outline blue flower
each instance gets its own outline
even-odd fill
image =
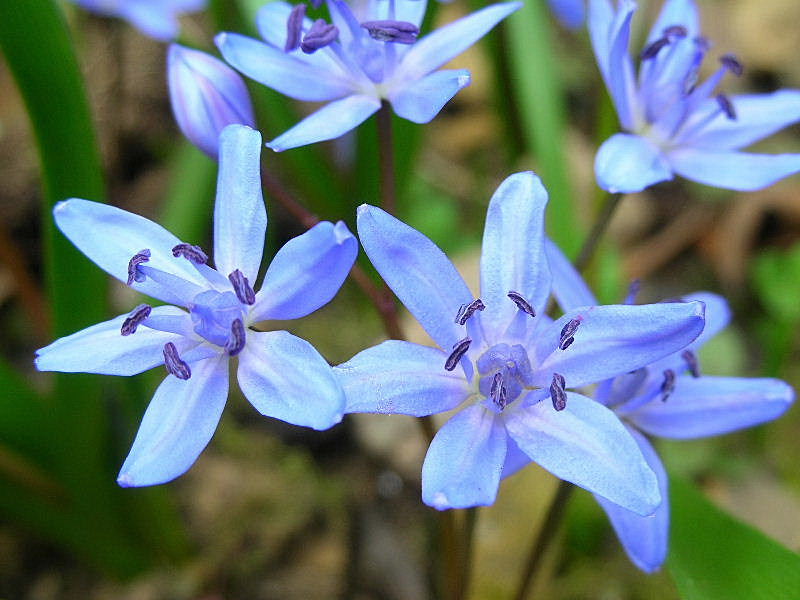
[[[106,16],[118,17],[126,20],[145,34],[160,41],[169,41],[174,39],[178,36],[179,30],[178,16],[183,13],[197,12],[203,10],[207,4],[207,0],[73,0],[71,1],[87,10]]]
[[[562,23],[567,27],[574,29],[580,28],[583,24],[585,19],[585,0],[548,0],[551,9]]]
[[[629,557],[642,571],[653,572],[662,565],[667,555],[669,530],[668,478],[662,462],[644,434],[674,439],[691,439],[721,434],[756,425],[775,419],[784,413],[794,401],[794,390],[783,381],[769,378],[744,378],[701,375],[697,354],[701,346],[727,326],[730,319],[730,311],[725,299],[710,293],[696,293],[685,297],[686,301],[702,301],[706,307],[706,325],[699,337],[688,346],[671,355],[632,372],[601,382],[595,393],[595,399],[616,412],[638,444],[646,460],[658,478],[663,500],[654,515],[644,518],[598,495],[596,499],[606,512]],[[554,288],[560,303],[565,310],[596,303],[594,296],[560,251],[550,243],[548,253],[554,276]]]
[[[570,311],[554,322],[543,313],[552,278],[544,250],[544,209],[548,196],[539,179],[532,172],[511,175],[497,190],[488,207],[481,262],[481,296],[476,299],[449,260],[431,240],[380,209],[363,204],[357,213],[360,242],[378,272],[439,347],[435,348],[392,339],[365,350],[335,369],[347,396],[347,411],[424,416],[461,408],[434,436],[422,468],[422,497],[426,503],[438,509],[488,505],[494,502],[501,477],[532,459],[561,479],[566,479],[643,515],[652,513],[661,500],[655,478],[634,441],[613,412],[581,394],[566,391],[639,368],[686,345],[697,336],[703,327],[702,303],[661,304],[649,306],[593,306]]]
[[[255,119],[249,94],[242,78],[222,61],[206,53],[171,43],[168,52],[168,80],[172,110],[181,130],[190,141],[214,159],[218,157],[220,132],[229,124],[239,124],[255,127]]]
[[[397,115],[417,123],[426,123],[435,117],[447,101],[471,81],[468,70],[436,70],[472,45],[500,21],[522,5],[518,1],[492,5],[415,41],[426,7],[426,0],[367,0],[354,9],[343,0],[329,0],[328,6],[334,24],[327,24],[321,19],[314,22],[304,17],[304,4],[293,7],[282,1],[271,2],[259,10],[257,21],[258,29],[266,43],[232,33],[218,34],[216,42],[225,60],[247,76],[294,99],[329,103],[268,144],[274,150],[279,151],[341,136],[364,121],[381,107],[382,100],[389,101]]]
[[[616,11],[609,0],[590,0],[589,28],[596,57],[625,133],[615,134],[600,147],[595,162],[595,172],[599,186],[610,192],[638,192],[655,183],[673,178],[674,173],[703,184],[740,191],[761,189],[800,170],[800,154],[770,155],[747,153],[740,150],[800,119],[800,90],[783,90],[768,94],[728,96],[714,92],[727,73],[741,76],[742,66],[733,55],[723,55],[717,70],[706,81],[698,82],[698,72],[711,44],[700,35],[697,8],[692,0],[667,0],[650,33],[641,57],[637,79],[628,49],[632,17],[637,5],[630,0],[619,0]]]
[[[244,395],[261,414],[322,431],[340,421],[345,404],[344,395],[327,361],[307,342],[284,331],[260,332],[249,327],[264,319],[295,319],[313,312],[334,297],[356,258],[357,243],[344,224],[323,222],[282,246],[267,270],[259,293],[252,289],[261,263],[267,217],[260,189],[259,166],[261,135],[248,127],[231,125],[222,132],[219,177],[214,218],[214,270],[206,264],[208,258],[199,247],[184,243],[158,225],[142,217],[111,206],[78,199],[63,201],[53,209],[57,227],[89,258],[108,273],[137,290],[175,306],[140,305],[131,312],[60,339],[37,352],[36,365],[40,370],[131,376],[164,363],[168,373],[149,404],[131,450],[119,474],[118,483],[124,487],[160,484],[181,475],[191,466],[213,435],[228,395],[229,357],[238,356],[237,380]]]

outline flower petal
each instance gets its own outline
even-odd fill
[[[790,175],[800,172],[800,154],[785,154],[773,155],[718,151],[713,151],[696,148],[680,148],[669,153],[668,159],[674,171],[688,179],[711,186],[740,191],[753,191],[765,188]]]
[[[670,165],[657,147],[644,138],[636,135],[619,133],[614,135],[602,144],[595,158],[595,173],[599,187],[613,193],[628,193],[639,192],[656,183],[672,179],[673,175]]]
[[[279,250],[268,269],[261,289],[257,295],[251,314],[252,320],[275,319],[294,319],[308,315],[327,303],[336,295],[354,263],[358,250],[358,242],[342,221],[335,224],[325,221],[316,225],[305,233],[290,240]]]
[[[228,395],[228,356],[221,356],[201,361],[192,364],[192,376],[186,380],[180,380],[170,374],[157,389],[145,413],[130,452],[121,469],[117,481],[121,487],[136,487],[164,483],[177,477],[190,468],[210,440],[217,426]]]
[[[261,189],[260,166],[261,136],[259,132],[242,125],[230,125],[223,130],[220,139],[219,171],[214,216],[214,259],[217,270],[226,275],[238,269],[248,278],[252,287],[255,283],[262,258],[267,221],[267,216]]]
[[[549,401],[545,400],[530,406],[515,407],[506,417],[506,428],[509,435],[531,459],[556,476],[606,498],[641,515],[652,514],[661,501],[657,480],[631,435],[614,413],[600,404],[576,393],[568,392],[566,409],[555,411]]]
[[[159,225],[143,217],[109,205],[74,198],[57,203],[53,210],[56,225],[71,242],[92,261],[108,273],[124,283],[128,277],[128,265],[131,258],[143,249],[149,249],[152,255],[144,265],[172,274],[198,286],[207,287],[207,283],[189,261],[172,255],[171,249],[182,241]],[[177,299],[163,286],[149,278],[142,282],[133,284],[136,290],[166,302],[172,302]]]
[[[678,302],[636,306],[624,305],[597,306],[573,310],[568,312],[542,332],[537,342],[536,352],[541,362],[534,376],[537,386],[549,386],[554,372],[563,375],[569,388],[579,387],[638,369],[683,348],[699,335],[704,325],[704,305],[699,302]],[[561,330],[572,318],[580,321],[573,343],[564,350],[558,348]]]
[[[447,411],[456,407],[470,395],[470,388],[464,376],[456,371],[446,371],[444,367],[448,355],[441,350],[398,340],[390,340],[362,351],[346,362],[334,368],[334,373],[342,386],[347,399],[346,413],[406,414],[420,417]]]
[[[462,68],[462,70],[444,70],[435,72],[409,84],[400,86],[390,95],[389,99],[396,114],[415,123],[426,123],[433,119],[441,110],[444,105],[460,90],[470,84],[470,72]]]
[[[560,21],[567,27],[573,29],[578,29],[583,25],[585,18],[585,0],[548,0],[552,10]]]
[[[544,218],[548,195],[539,178],[532,171],[512,175],[503,181],[494,194],[488,207],[483,237],[482,254],[480,263],[481,275],[481,297],[487,307],[481,317],[488,336],[494,335],[493,343],[503,333],[517,311],[517,307],[506,295],[511,291],[519,292],[532,306],[538,315],[542,314],[550,291],[551,276],[544,245]]]
[[[559,304],[564,311],[580,307],[598,305],[597,300],[581,276],[557,245],[547,237],[545,243],[546,251],[552,277],[552,290]]]
[[[248,400],[263,415],[279,419],[289,423],[321,430],[327,429],[341,420],[345,404],[344,394],[329,365],[310,343],[285,331],[259,332],[248,331],[247,343],[240,355],[238,378],[241,389]]]
[[[439,510],[491,505],[496,498],[506,451],[506,434],[502,419],[480,404],[474,404],[457,413],[437,432],[427,452],[422,470],[422,498],[425,503]]]
[[[175,13],[171,10],[166,10],[156,2],[121,2],[119,11],[120,15],[145,34],[157,40],[166,42],[175,39],[179,32],[179,23]]]
[[[268,147],[277,152],[313,143],[337,138],[359,125],[376,112],[380,107],[380,101],[373,97],[362,95],[352,95],[332,102],[313,113],[296,125],[267,144]]]
[[[294,99],[309,101],[327,101],[342,97],[352,93],[351,84],[336,70],[326,70],[293,55],[248,37],[233,33],[220,33],[215,37],[215,42],[226,61],[248,77]]]
[[[507,451],[502,471],[501,478],[504,479],[513,475],[532,462],[529,456],[521,450],[512,437],[507,437]]]
[[[36,352],[35,366],[41,371],[77,372],[128,376],[137,374],[164,363],[162,349],[167,342],[176,342],[183,339],[182,335],[160,331],[140,325],[134,334],[123,336],[120,332],[123,322],[130,316],[126,313],[108,321],[102,322],[57,340]],[[159,306],[152,309],[151,316],[156,317],[184,317],[188,314],[175,306]]]
[[[470,303],[474,298],[460,275],[445,254],[427,237],[377,207],[364,204],[359,207],[357,217],[358,234],[363,248],[379,273],[400,300],[441,348],[449,352],[453,345],[464,337],[464,329],[454,322],[461,305]]]
[[[638,568],[648,573],[658,570],[666,558],[668,549],[669,523],[668,477],[660,458],[645,437],[630,427],[630,433],[638,444],[647,463],[657,477],[662,500],[655,513],[649,516],[640,516],[607,500],[601,496],[595,495],[595,498],[607,514],[615,531],[627,554]]]
[[[699,25],[699,14],[696,6],[694,0],[666,0],[663,5],[660,12],[649,33],[647,42],[650,43],[664,36],[664,30],[672,26],[680,26],[685,28],[687,32],[687,38],[693,38],[701,33]]]
[[[405,55],[397,68],[396,75],[398,79],[416,80],[432,72],[463,52],[485,35],[499,22],[522,6],[522,2],[506,2],[489,6],[438,29],[416,42]]]
[[[699,378],[682,376],[676,379],[675,389],[665,402],[654,400],[625,416],[638,427],[652,435],[677,439],[689,439],[717,435],[760,424],[777,418],[787,410],[794,400],[794,390],[782,380],[762,378],[744,378],[703,376]]]

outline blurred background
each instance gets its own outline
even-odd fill
[[[420,503],[419,475],[426,444],[412,418],[349,415],[338,428],[319,433],[263,418],[234,390],[214,439],[188,474],[158,489],[118,490],[114,481],[147,404],[163,373],[160,369],[129,379],[35,373],[32,353],[56,337],[125,311],[141,301],[75,252],[66,264],[46,241],[53,234],[47,202],[58,190],[43,174],[28,110],[6,62],[0,62],[0,451],[0,599],[67,599],[177,600],[357,598],[362,599],[425,599],[437,595],[436,512]],[[527,39],[506,23],[453,63],[471,69],[474,81],[427,127],[395,120],[400,217],[439,243],[475,288],[484,210],[497,184],[511,172],[532,168],[542,175],[551,194],[549,231],[574,256],[601,198],[592,171],[595,148],[618,127],[584,31],[564,30],[537,1],[536,29]],[[631,279],[642,280],[642,303],[707,289],[726,295],[734,310],[734,323],[699,356],[706,374],[773,376],[800,383],[797,325],[800,320],[800,181],[797,175],[758,193],[738,194],[676,180],[625,198],[588,276],[603,301],[620,302]],[[101,18],[60,3],[68,23],[68,40],[79,64],[101,155],[96,187],[75,194],[110,203],[156,220],[180,237],[208,249],[217,165],[183,139],[170,111],[165,72],[166,45],[146,37],[121,20]],[[657,444],[670,471],[694,483],[716,505],[796,552],[800,546],[800,414],[794,408],[783,418],[755,429],[712,439]],[[599,507],[582,489],[576,493],[531,597],[567,599],[678,598],[678,590],[667,572],[646,576],[629,563]],[[705,33],[715,42],[715,53],[734,52],[746,66],[744,78],[724,81],[725,93],[800,87],[800,5],[794,0],[708,0],[700,2]],[[277,155],[265,148],[262,163],[308,208],[326,219],[343,219],[353,228],[356,205],[377,202],[376,130],[372,120],[345,138]],[[555,478],[533,465],[503,484],[497,504],[477,511],[471,598],[509,598],[515,589],[527,548],[555,487]],[[310,340],[333,365],[385,338],[378,313],[350,280],[332,303],[303,321],[274,324]],[[213,52],[212,37],[220,29],[251,33],[259,0],[229,1],[182,19],[182,41]],[[266,140],[285,130],[308,109],[256,84],[250,87]],[[266,192],[270,220],[268,254],[305,229]],[[800,128],[794,125],[759,146],[765,152],[800,152]],[[458,2],[429,8],[430,23],[447,23],[481,5]],[[53,281],[71,281],[73,296],[53,299]],[[403,323],[411,339],[426,343],[422,331],[407,315]],[[47,104],[59,105],[66,100],[41,88]],[[654,15],[660,2],[642,2],[645,14]],[[42,25],[43,52],[47,53],[48,30]]]

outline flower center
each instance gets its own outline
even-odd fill
[[[518,344],[510,345],[503,343],[498,343],[487,350],[476,360],[476,366],[479,373],[479,389],[481,394],[493,401],[496,406],[501,410],[520,396],[525,388],[530,386],[533,373],[527,353],[524,347]]]
[[[189,308],[195,332],[210,342],[219,346],[226,346],[231,337],[233,325],[236,320],[243,321],[245,314],[242,304],[234,292],[220,292],[213,290],[207,290],[195,296]]]

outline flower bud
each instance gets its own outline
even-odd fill
[[[228,124],[241,124],[255,128],[255,121],[251,101],[242,78],[222,61],[203,52],[172,44],[168,53],[168,80],[172,109],[181,131],[194,145],[213,158],[217,159],[220,133]]]

